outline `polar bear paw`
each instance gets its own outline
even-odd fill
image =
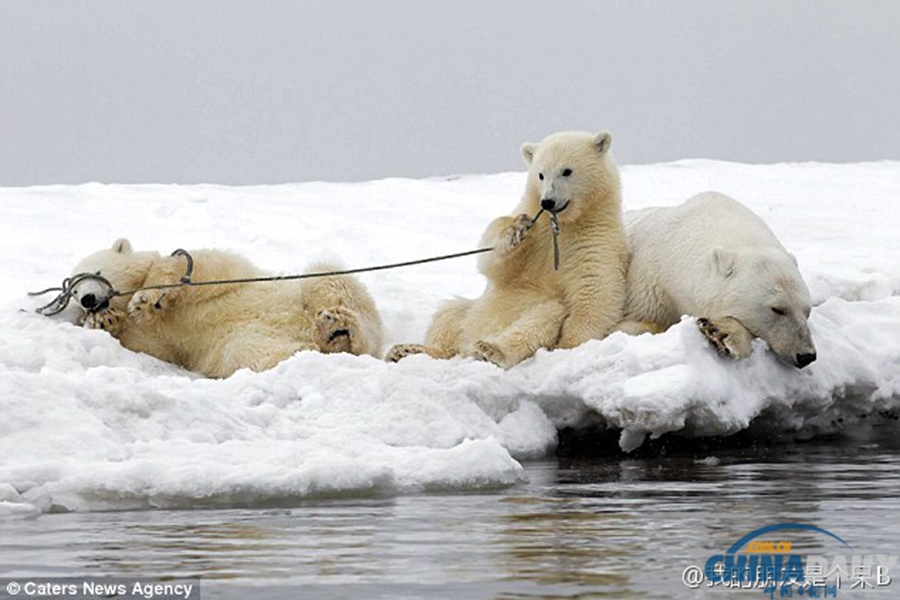
[[[727,317],[715,321],[705,318],[699,318],[697,322],[698,328],[721,356],[737,360],[749,357],[752,351],[751,341],[752,337],[746,329],[734,318]]]
[[[409,356],[420,354],[429,354],[425,346],[420,344],[396,344],[387,353],[384,360],[387,362],[397,362]]]
[[[358,317],[354,311],[342,306],[337,306],[319,311],[316,315],[317,340],[322,352],[333,353],[342,352],[353,353],[359,336]]]
[[[125,320],[125,315],[122,311],[112,308],[88,314],[83,323],[83,327],[90,329],[100,329],[106,331],[111,334],[115,334],[122,330]]]
[[[532,219],[526,214],[520,214],[514,221],[512,225],[507,228],[501,238],[504,245],[503,251],[510,252],[519,246],[533,225]]]
[[[496,344],[480,340],[475,343],[472,355],[475,359],[488,362],[505,369],[511,366],[504,352],[500,350]]]
[[[168,304],[166,293],[159,290],[143,290],[135,293],[132,297],[128,304],[127,309],[128,316],[138,323],[151,321],[167,308]]]

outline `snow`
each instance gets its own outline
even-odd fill
[[[738,198],[762,216],[798,259],[815,301],[810,323],[819,359],[803,371],[781,365],[758,340],[751,359],[737,363],[718,358],[688,317],[662,335],[631,337],[619,333],[570,351],[545,352],[508,371],[470,360],[435,361],[418,355],[392,365],[370,357],[300,353],[267,373],[239,372],[225,380],[206,380],[148,356],[128,352],[106,333],[75,327],[68,312],[50,319],[32,311],[51,298],[28,298],[25,292],[59,284],[79,259],[125,235],[138,249],[229,248],[278,273],[300,272],[310,261],[337,256],[353,268],[473,249],[487,221],[514,208],[525,180],[522,173],[425,180],[390,179],[359,184],[312,183],[248,187],[98,184],[0,189],[4,214],[0,246],[0,518],[30,517],[47,511],[283,505],[307,498],[497,488],[523,481],[521,461],[553,453],[559,427],[603,424],[621,431],[619,445],[628,452],[649,437],[724,435],[750,428],[774,435],[818,436],[900,411],[900,249],[896,231],[900,214],[900,163],[746,165],[707,161],[681,162],[623,168],[626,208],[676,204],[698,192],[713,188]],[[437,304],[453,295],[476,297],[484,286],[472,257],[360,276],[380,304],[389,344],[420,341]]]

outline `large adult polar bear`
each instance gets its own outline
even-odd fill
[[[425,353],[438,359],[460,355],[488,361],[507,369],[532,356],[540,348],[572,348],[589,340],[603,338],[615,328],[623,316],[628,252],[622,220],[620,175],[611,151],[612,138],[609,133],[561,132],[546,137],[541,143],[525,143],[520,150],[529,168],[525,191],[514,215],[499,217],[489,224],[480,242],[494,250],[480,256],[478,268],[488,281],[481,298],[449,300],[433,317],[424,345],[412,344],[397,345],[388,352],[387,360],[396,361],[410,354]],[[554,264],[553,234],[547,217],[535,223],[531,220],[541,208],[558,216],[560,261],[558,270]]]
[[[110,296],[108,287],[94,280],[84,280],[72,292],[84,312],[84,327],[105,329],[131,351],[146,353],[209,377],[224,378],[243,367],[262,372],[302,350],[376,355],[382,343],[382,324],[376,306],[364,286],[352,276],[334,276],[310,279],[140,290],[126,296]],[[117,291],[130,292],[146,286],[178,284],[186,272],[187,259],[183,256],[162,256],[156,251],[134,251],[129,240],[118,239],[111,248],[96,252],[82,260],[72,272],[96,274],[106,278]],[[270,275],[239,255],[219,250],[194,250],[192,282],[263,277]],[[336,266],[321,264],[313,270],[323,272],[338,270]]]
[[[762,338],[782,361],[801,368],[816,360],[816,352],[807,323],[811,308],[810,296],[793,256],[785,249],[762,219],[737,201],[721,193],[705,192],[676,207],[655,207],[626,213],[625,222],[631,253],[625,323],[620,329],[634,333],[645,331],[660,331],[679,321],[684,314],[699,317],[698,326],[721,354],[744,359],[751,354],[751,339]]]

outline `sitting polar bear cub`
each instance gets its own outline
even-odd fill
[[[257,371],[267,370],[301,350],[375,355],[379,352],[382,338],[382,324],[374,302],[362,284],[348,275],[300,280],[233,284],[137,291],[130,296],[109,297],[109,290],[97,281],[85,280],[72,293],[85,312],[84,327],[105,329],[131,351],[146,353],[209,377],[224,378],[244,367]],[[161,256],[156,252],[135,252],[127,239],[120,239],[109,249],[92,254],[79,263],[73,272],[99,274],[107,279],[117,291],[131,291],[147,286],[179,283],[186,272],[187,260],[182,256]],[[250,278],[269,275],[240,256],[225,251],[199,250],[191,252],[194,263],[192,281]],[[318,265],[314,272],[337,270],[333,265]]]
[[[475,300],[459,299],[446,302],[433,317],[424,345],[410,344],[394,346],[385,358],[393,362],[411,354],[424,353],[436,358],[448,358],[459,355],[488,361],[507,369],[532,356],[540,348],[573,348],[589,340],[603,338],[615,328],[623,316],[628,252],[622,219],[620,173],[610,150],[612,139],[609,133],[562,132],[551,135],[538,144],[523,144],[521,151],[528,168],[526,188],[514,216],[502,216],[489,223],[480,245],[493,247],[493,251],[481,255],[477,266],[488,282],[483,295]],[[558,271],[554,264],[553,237],[548,219],[534,223],[532,218],[541,209],[557,214],[560,228]]]
[[[631,253],[625,323],[619,328],[630,333],[664,330],[685,315],[700,317],[697,325],[720,353],[737,359],[750,356],[752,337],[764,339],[780,360],[801,368],[816,360],[816,352],[807,323],[811,308],[810,296],[793,256],[784,248],[762,219],[740,203],[720,193],[706,192],[693,197],[680,206],[670,208],[656,207],[626,213],[625,220]]]

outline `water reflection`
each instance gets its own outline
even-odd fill
[[[499,561],[508,580],[529,580],[543,585],[573,584],[591,588],[604,588],[623,591],[629,587],[630,579],[628,573],[619,572],[614,566],[628,561],[639,554],[640,548],[631,537],[633,515],[626,514],[609,514],[583,500],[555,498],[512,498],[505,501],[514,504],[512,513],[505,517],[493,542],[499,549],[502,557]]]

